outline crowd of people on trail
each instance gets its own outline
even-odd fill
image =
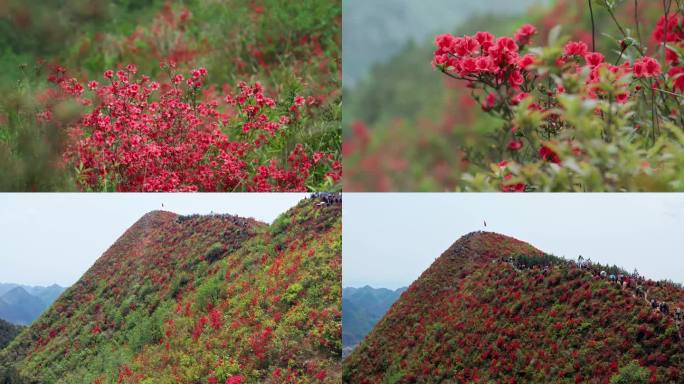
[[[648,291],[644,289],[645,279],[635,270],[631,275],[623,274],[609,274],[604,270],[599,270],[598,276],[609,279],[613,283],[618,284],[622,289],[633,288],[635,293],[635,297],[639,298],[643,298],[646,302],[650,303],[652,310],[657,311],[666,316],[670,316],[670,307],[668,303],[664,301],[660,302],[653,298],[648,300]],[[681,338],[681,323],[684,318],[684,313],[681,308],[676,307],[673,316]],[[580,255],[577,262],[578,268],[584,268],[596,271],[596,269],[589,259],[585,261]]]
[[[324,205],[328,206],[342,203],[342,197],[341,193],[323,192],[315,192],[311,194],[310,198],[316,200],[321,200],[315,205],[320,206]]]
[[[606,279],[619,286],[621,290],[630,289],[634,289],[634,297],[641,299],[642,298],[650,304],[651,308],[665,316],[671,316],[670,307],[667,302],[660,302],[655,299],[648,300],[648,291],[643,288],[647,280],[635,270],[631,275],[626,273],[618,273],[619,269],[613,266],[614,273],[610,273],[604,269],[602,265],[592,263],[590,259],[585,259],[580,255],[576,263],[568,260],[560,259],[552,265],[560,266],[564,265],[575,266],[582,270],[589,271],[596,279]],[[524,257],[520,258],[506,257],[503,261],[507,262],[513,266],[516,270],[522,270],[530,268],[535,269],[540,269],[545,276],[550,272],[550,264],[527,264],[528,258]],[[677,327],[680,340],[682,339],[682,335],[681,330],[684,319],[684,311],[678,306],[672,314]]]
[[[179,215],[176,219],[176,223],[182,223],[191,220],[209,216],[212,218],[217,218],[223,221],[227,221],[236,226],[243,228],[247,228],[249,225],[249,220],[245,218],[236,215],[230,214],[221,214],[212,212],[210,215],[191,214],[189,215]]]

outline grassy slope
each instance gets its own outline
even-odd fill
[[[363,342],[344,362],[344,381],[353,383],[464,382],[515,382],[538,383],[549,382],[568,383],[581,382],[604,383],[636,359],[654,383],[667,383],[677,379],[684,366],[684,344],[677,336],[674,321],[652,311],[643,299],[633,296],[631,290],[621,290],[617,286],[562,261],[545,276],[540,269],[517,270],[499,260],[515,254],[542,258],[544,254],[528,244],[499,234],[481,233],[463,237],[434,262],[410,287]],[[673,285],[646,281],[650,297],[669,302],[671,309],[684,304],[684,291]]]
[[[249,219],[247,229],[219,216],[205,216],[179,222],[179,216],[166,212],[151,212],[133,226],[98,260],[94,266],[0,356],[0,361],[16,363],[21,373],[35,382],[116,382],[121,377],[125,383],[192,383],[215,378],[222,384],[230,376],[241,375],[249,382],[269,382],[276,371],[296,382],[328,382],[339,374],[341,318],[339,284],[341,269],[340,206],[317,208],[308,199],[277,218],[271,227]],[[214,263],[206,258],[212,248],[223,249]],[[270,337],[264,334],[267,328],[273,329]]]

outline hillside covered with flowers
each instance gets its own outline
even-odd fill
[[[365,339],[344,362],[343,382],[348,383],[599,383],[674,383],[681,379],[684,368],[684,342],[681,329],[682,315],[676,308],[684,308],[684,292],[680,285],[665,281],[657,282],[614,266],[610,267],[583,260],[576,262],[549,255],[521,241],[495,233],[475,232],[462,237],[440,256],[402,295]]]
[[[125,232],[59,300],[0,353],[0,376],[12,377],[10,382],[43,383],[72,382],[87,383],[316,383],[339,382],[341,369],[341,205],[323,196],[306,199],[277,218],[272,225],[230,215],[182,216],[162,211],[149,212]]]

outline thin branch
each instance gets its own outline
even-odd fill
[[[588,0],[588,3],[590,12],[592,29],[592,51],[595,52],[595,24],[594,20],[593,9],[591,0]]]
[[[653,89],[658,91],[664,93],[677,97],[682,98],[684,98],[684,95],[676,93],[662,89],[658,88],[653,88]]]
[[[608,7],[607,10],[609,15],[616,25],[623,36],[623,38],[627,38],[629,36],[628,35],[625,30],[619,22],[615,16],[611,8]],[[638,51],[641,56],[645,56],[645,53],[640,45],[634,45],[635,49]]]
[[[619,56],[616,60],[615,64],[617,66],[624,53],[627,48],[626,44],[621,50]]]
[[[642,39],[640,29],[640,25],[638,7],[638,0],[634,0],[634,17],[636,26],[637,36],[639,41],[639,45],[641,45],[642,41]]]
[[[669,17],[669,10],[671,3],[666,0],[663,0],[662,3],[663,3],[664,19],[665,24],[664,25],[664,35],[662,45],[662,62],[665,63],[666,59],[666,47],[669,30],[668,15]]]

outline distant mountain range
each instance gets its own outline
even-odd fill
[[[366,335],[384,315],[385,313],[407,288],[405,287],[394,290],[383,288],[374,288],[367,285],[360,288],[349,287],[343,288],[343,315],[342,319],[343,327],[343,354],[345,355],[351,352],[356,345],[361,342]]]
[[[47,308],[57,299],[66,288],[60,286],[55,284],[45,287],[41,286],[30,286],[11,283],[0,283],[0,318],[14,324],[21,325],[29,325]]]

